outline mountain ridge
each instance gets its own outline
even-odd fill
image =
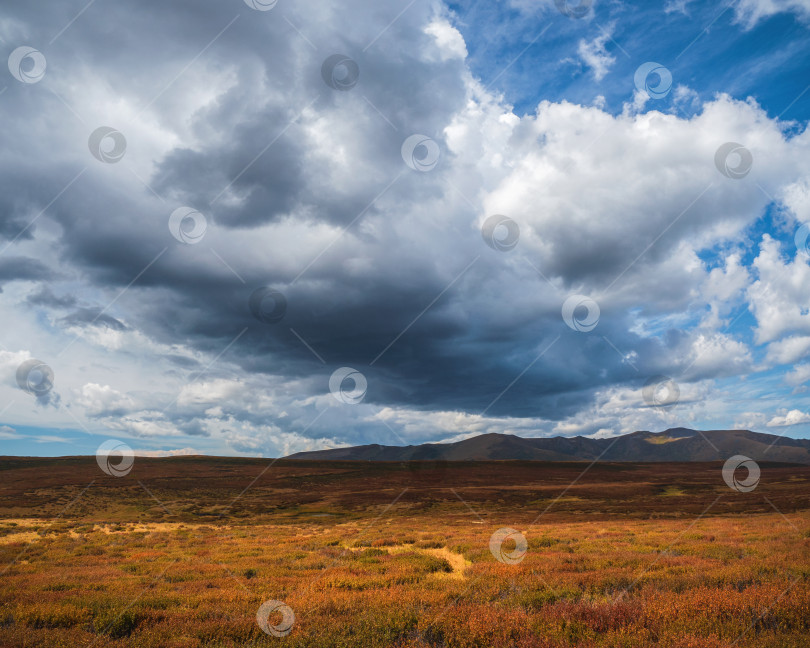
[[[700,430],[678,427],[659,432],[637,431],[614,437],[595,439],[581,436],[569,437],[522,437],[499,433],[489,433],[450,443],[429,443],[406,446],[389,446],[373,444],[295,453],[285,458],[300,460],[382,461],[478,461],[485,460],[592,461],[597,459],[610,462],[699,462],[724,460],[733,455],[741,454],[758,461],[810,464],[810,439],[795,439],[745,430]]]

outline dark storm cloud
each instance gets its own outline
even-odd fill
[[[209,436],[208,431],[204,427],[203,422],[198,419],[193,419],[193,420],[179,424],[178,427],[182,432],[191,436]]]
[[[176,355],[168,355],[164,357],[177,366],[185,369],[194,368],[199,366],[199,362],[193,359],[182,356]]]
[[[382,405],[400,405],[418,409],[459,409],[477,414],[485,410],[491,415],[536,416],[558,419],[576,412],[595,388],[618,381],[632,381],[638,375],[599,334],[591,337],[567,329],[555,307],[528,327],[499,328],[485,322],[483,311],[480,323],[462,309],[471,290],[487,279],[485,269],[471,273],[454,294],[447,295],[403,334],[416,316],[446,287],[438,278],[409,286],[367,279],[367,285],[353,286],[349,278],[336,277],[328,289],[297,284],[287,291],[288,309],[283,321],[266,325],[252,317],[246,303],[251,291],[237,282],[219,286],[207,280],[205,295],[166,293],[166,298],[153,306],[173,329],[152,321],[143,323],[149,332],[165,343],[171,342],[179,331],[210,353],[217,354],[244,329],[248,329],[231,350],[246,373],[278,374],[299,379],[309,379],[315,393],[325,390],[330,372],[340,366],[351,366],[364,373],[370,382],[366,401]],[[617,322],[602,322],[604,336],[626,339],[621,316]],[[325,367],[301,341],[298,334],[327,362]],[[646,343],[651,359],[659,355],[651,343]],[[501,397],[497,396],[522,373],[522,377]],[[548,345],[549,349],[532,367],[528,367]]]
[[[49,308],[68,308],[76,305],[76,298],[71,295],[57,296],[49,286],[42,286],[35,292],[29,294],[25,301],[35,306],[43,306]]]
[[[0,290],[4,282],[5,283],[12,281],[51,279],[55,274],[44,264],[39,260],[27,257],[15,256],[9,256],[7,257],[0,257]]]
[[[33,233],[30,229],[26,229],[26,221],[27,211],[23,210],[6,198],[5,200],[1,199],[0,210],[2,217],[0,217],[0,236],[7,240],[21,239],[25,240],[29,240],[33,238]]]

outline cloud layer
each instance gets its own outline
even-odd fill
[[[524,115],[476,77],[454,14],[440,2],[416,2],[405,11],[364,0],[320,3],[317,13],[293,2],[258,12],[241,3],[140,3],[137,13],[119,5],[99,6],[73,22],[67,6],[45,15],[22,4],[0,23],[4,44],[41,46],[48,69],[38,83],[6,82],[0,202],[0,289],[9,328],[4,344],[6,424],[64,428],[141,438],[151,450],[274,453],[361,442],[408,443],[496,431],[524,434],[608,434],[681,423],[722,423],[751,414],[736,403],[752,379],[764,393],[775,380],[793,391],[809,377],[797,364],[810,353],[807,251],[788,245],[807,213],[810,134],[770,116],[754,99],[719,93],[689,113],[639,92],[618,111],[571,101],[542,101]],[[53,398],[26,399],[13,377],[19,363],[33,356],[50,365],[56,376]],[[571,43],[598,82],[611,72],[610,26],[601,36]],[[342,366],[356,369],[368,384],[350,404],[330,393],[329,378]],[[676,380],[681,396],[672,408],[645,401],[641,387],[659,375]],[[807,413],[776,401],[762,426],[807,424]],[[597,325],[587,332],[585,302],[563,319],[563,303],[576,294],[598,305]],[[768,14],[752,5],[739,14],[749,24]]]

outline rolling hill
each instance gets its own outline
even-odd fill
[[[408,446],[387,446],[376,444],[294,453],[287,458],[301,460],[409,461],[526,460],[549,461],[592,461],[597,459],[615,462],[695,462],[723,460],[738,453],[759,461],[810,464],[810,440],[788,438],[744,430],[718,430],[700,431],[684,428],[673,428],[659,433],[639,431],[616,437],[599,439],[580,437],[525,438],[506,434],[484,434],[454,443],[431,443]]]

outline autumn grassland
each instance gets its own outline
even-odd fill
[[[245,646],[560,647],[566,646],[649,647],[810,646],[810,466],[763,465],[760,485],[749,493],[734,492],[721,479],[721,464],[596,464],[582,475],[588,464],[511,462],[388,464],[277,461],[209,458],[137,459],[131,473],[119,479],[102,473],[94,458],[40,459],[7,458],[0,461],[0,646],[128,646],[151,647]],[[284,637],[265,633],[257,622],[257,610],[267,600],[281,601],[294,612],[294,624]],[[518,530],[528,543],[524,555],[513,537],[491,548],[493,534],[504,528]],[[278,611],[267,618],[271,627],[284,623]]]

